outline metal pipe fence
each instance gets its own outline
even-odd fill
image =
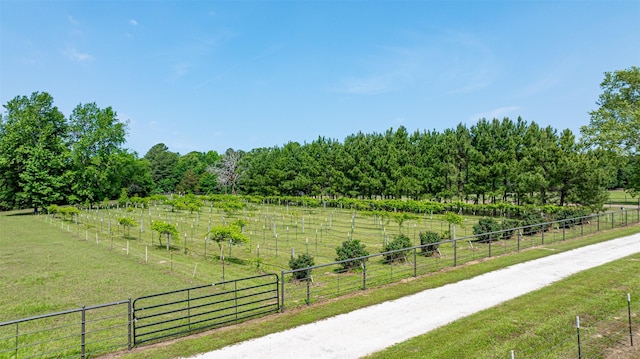
[[[604,213],[500,230],[487,233],[441,241],[435,244],[439,247],[435,253],[425,249],[433,244],[418,245],[389,252],[385,252],[293,270],[282,270],[280,275],[281,287],[281,310],[333,298],[372,287],[379,286],[430,273],[449,267],[454,267],[467,263],[508,253],[516,252],[541,245],[553,243],[594,233],[603,230],[625,226],[632,222],[640,222],[639,212],[636,208]],[[350,268],[348,263],[355,261],[361,264],[356,268]]]
[[[243,321],[279,311],[279,281],[276,274],[265,274],[252,277],[200,286],[140,297],[133,301],[133,321],[132,325],[134,345],[161,340],[170,337],[174,337],[221,326],[236,324]]]
[[[636,209],[623,210],[520,227],[437,242],[437,251],[430,251],[432,243],[294,270],[282,270],[281,275],[265,274],[275,278],[262,293],[262,284],[254,283],[238,289],[236,281],[222,281],[206,288],[234,285],[233,289],[219,291],[215,293],[195,294],[199,288],[192,288],[138,298],[139,302],[164,297],[156,303],[134,306],[132,299],[0,323],[0,357],[16,358],[48,357],[71,358],[94,356],[133,346],[144,342],[153,341],[210,327],[231,324],[257,316],[279,311],[299,306],[438,271],[444,268],[457,266],[474,261],[585,235],[608,229],[625,226],[632,222],[640,222],[640,211]],[[360,263],[356,268],[348,266],[354,259]],[[219,304],[222,308],[210,309]],[[237,281],[261,277],[257,276]]]
[[[130,326],[131,320],[131,299],[94,306],[84,306],[74,309],[0,323],[0,357],[13,358],[55,357],[60,358],[82,358],[91,357],[121,349],[131,348],[132,342]]]

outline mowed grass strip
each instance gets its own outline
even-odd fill
[[[298,308],[257,320],[230,327],[223,328],[193,336],[163,343],[156,346],[142,347],[109,355],[110,358],[175,358],[193,355],[217,349],[246,340],[263,336],[368,306],[395,299],[429,289],[456,282],[512,265],[580,247],[640,232],[640,226],[636,225],[591,235],[578,239],[569,240],[512,254],[496,257],[456,268],[452,268],[404,282],[364,291],[351,295],[315,304],[308,307]],[[449,337],[439,343],[424,343],[425,347],[430,348],[437,345],[463,346],[473,344],[461,342],[456,335]],[[561,294],[565,290],[560,288],[558,293],[550,293],[545,300]],[[410,351],[405,357],[421,357],[414,352]],[[590,279],[584,277],[582,286],[590,284]],[[517,307],[518,311],[529,312],[528,307]],[[553,313],[565,310],[561,307],[553,307]],[[491,342],[504,340],[500,337],[492,336]],[[640,287],[636,281],[634,289],[640,293]],[[567,312],[568,318],[575,317],[575,313]],[[433,356],[434,358],[467,356],[452,356]],[[532,311],[529,316],[543,315]],[[615,267],[623,262],[619,261],[611,265]],[[491,327],[491,322],[481,324]],[[428,303],[425,303],[425,310],[428,310]],[[633,268],[633,273],[637,273],[637,268]],[[622,268],[623,272],[629,268]],[[443,343],[447,341],[451,344]]]
[[[634,298],[632,320],[637,321],[640,304],[640,253],[576,274],[552,285],[462,319],[367,357],[371,359],[394,358],[509,358],[512,349],[516,358],[574,358],[578,356],[576,316],[581,317],[581,350],[584,357],[594,358],[609,357],[606,353],[617,352],[616,358],[638,358],[640,350],[631,347],[628,329],[627,293],[631,293]],[[425,310],[436,310],[425,306]],[[636,333],[640,327],[636,324]]]

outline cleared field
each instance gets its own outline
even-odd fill
[[[78,307],[84,304],[92,305],[221,281],[242,278],[265,272],[279,272],[287,267],[292,252],[314,254],[317,263],[327,263],[335,260],[335,248],[349,238],[356,238],[367,244],[370,253],[381,252],[385,242],[401,231],[417,242],[417,234],[421,230],[447,231],[449,226],[436,215],[423,215],[400,226],[387,218],[345,210],[324,208],[308,209],[266,205],[250,207],[235,213],[229,213],[210,207],[197,212],[172,212],[169,207],[155,206],[148,208],[118,208],[84,211],[77,217],[66,219],[43,215],[36,216],[17,213],[0,215],[0,244],[4,250],[0,253],[0,291],[0,322]],[[360,290],[358,273],[340,274],[330,270],[325,273],[318,273],[313,287],[318,299],[325,299]],[[224,262],[220,260],[220,247],[215,243],[205,241],[204,235],[210,225],[229,223],[239,219],[246,221],[245,231],[251,242],[243,246],[223,245]],[[600,222],[564,230],[554,229],[546,233],[546,244],[594,232],[597,225],[606,228],[634,220],[613,213]],[[370,286],[413,276],[410,263],[392,265],[376,262],[371,264],[374,275],[370,278]],[[159,243],[157,234],[149,230],[152,220],[163,220],[176,224],[183,235],[169,250]],[[460,264],[486,257],[490,245],[469,243],[459,250]],[[419,275],[451,265],[452,246],[442,245],[442,256],[429,259],[429,263],[423,265]],[[493,242],[493,256],[515,250],[516,240]],[[457,230],[456,237],[469,235],[477,217],[465,217],[465,225]],[[126,229],[117,225],[118,218],[126,217],[136,219],[138,227]],[[540,235],[523,237],[521,244],[523,249],[539,244]],[[287,297],[289,308],[296,295],[288,292]],[[303,299],[297,299],[298,306],[306,303]],[[287,285],[287,290],[296,290],[295,286]],[[304,296],[304,287],[300,287],[300,297]]]
[[[609,190],[609,200],[607,203],[611,205],[619,204],[622,205],[632,205],[636,206],[640,205],[640,195],[633,196],[623,190],[620,189],[616,190]]]

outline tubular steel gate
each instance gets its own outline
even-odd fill
[[[275,274],[266,274],[251,277],[146,296],[138,298],[133,302],[133,344],[138,345],[146,342],[157,341],[164,338],[182,335],[197,331],[231,324],[235,324],[248,319],[266,314],[279,312],[280,308],[279,295],[279,277]]]

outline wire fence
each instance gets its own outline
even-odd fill
[[[389,252],[384,252],[345,261],[336,261],[297,270],[284,270],[279,266],[258,261],[255,268],[260,272],[280,270],[280,311],[316,302],[430,273],[482,259],[581,236],[607,229],[625,226],[633,222],[640,222],[639,209],[630,209],[509,229],[473,236],[467,236],[439,242],[437,251],[426,250],[428,245],[418,245]],[[0,357],[28,358],[37,357],[82,358],[131,347],[131,300],[127,300],[7,322],[0,324]],[[222,281],[209,270],[199,270],[198,264],[205,268],[214,264],[206,261],[207,256],[213,256],[220,252],[213,250],[208,252],[207,242],[204,238],[198,247],[192,245],[187,234],[183,243],[184,255],[173,255],[175,250],[166,252],[153,245],[153,234],[149,235],[150,246],[140,244],[144,232],[140,227],[136,246],[130,246],[130,240],[116,240],[122,230],[121,237],[130,238],[125,228],[117,227],[96,218],[99,214],[95,212],[92,219],[90,214],[85,215],[83,224],[76,216],[75,222],[63,219],[59,221],[49,216],[43,216],[51,225],[75,234],[80,239],[95,241],[96,245],[130,256],[141,262],[169,271],[191,276],[210,283],[225,282],[224,260],[222,264]],[[353,229],[353,222],[340,224],[329,217],[326,228],[320,227],[311,241],[307,240],[297,247],[298,252],[312,252],[322,244],[322,236],[335,236]],[[381,249],[388,238],[383,227],[377,236]],[[296,240],[297,235],[285,229],[284,243]],[[360,264],[356,269],[344,264],[357,259]],[[192,259],[200,256],[205,260],[200,263]],[[277,251],[277,245],[268,247],[270,251]],[[615,327],[604,330],[616,334]],[[259,242],[256,255],[261,258]],[[304,225],[300,223],[300,232],[304,233]],[[246,278],[256,274],[248,271]],[[127,303],[128,310],[121,309]],[[306,222],[309,227],[313,221]],[[283,250],[285,256],[290,254]]]
[[[590,359],[628,359],[640,357],[639,335],[640,325],[636,324],[637,313],[632,311],[631,295],[627,294],[626,306],[620,305],[614,312],[600,313],[587,313],[567,319],[560,332],[555,332],[554,337],[542,336],[541,340],[548,344],[543,347],[538,346],[529,348],[522,348],[511,350],[508,357],[515,359],[525,358],[530,359],[550,359],[567,358]]]
[[[122,349],[131,348],[131,299],[94,306],[83,307],[65,311],[0,323],[0,357],[5,358],[80,358],[92,357]]]
[[[519,227],[416,246],[339,261],[304,268],[281,271],[281,310],[321,301],[373,287],[387,284],[475,261],[542,245],[558,242],[608,229],[625,226],[632,222],[640,222],[637,209],[630,209]],[[437,251],[426,250],[432,246],[437,246]],[[351,265],[354,261],[358,263],[355,268]]]

